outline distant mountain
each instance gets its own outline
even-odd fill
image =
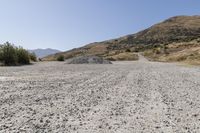
[[[177,43],[191,41],[200,38],[200,16],[177,16],[168,19],[160,23],[154,25],[149,28],[134,34],[129,35],[122,37],[110,40],[99,42],[92,43],[80,48],[73,49],[69,51],[64,52],[51,55],[44,58],[44,60],[51,60],[56,59],[59,55],[63,55],[66,57],[64,58],[69,58],[77,56],[88,55],[96,55],[101,56],[105,58],[109,58],[115,56],[120,53],[127,51],[134,51],[137,47],[146,46],[165,44]]]
[[[61,51],[54,49],[46,48],[48,49],[39,49],[29,50],[29,52],[34,52],[38,58],[42,58],[46,56],[58,53],[62,52]]]

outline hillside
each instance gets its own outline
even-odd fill
[[[174,43],[189,42],[194,40],[200,38],[200,16],[177,16],[168,19],[160,23],[154,25],[149,28],[135,34],[129,35],[115,39],[99,42],[92,43],[80,48],[72,49],[72,50],[56,54],[45,57],[44,60],[53,60],[61,54],[65,56],[66,59],[77,56],[84,55],[96,55],[104,57],[104,58],[117,60],[119,59],[114,59],[114,58],[122,53],[137,52],[142,50],[143,51],[148,48],[152,48],[152,46],[157,45],[164,45]],[[126,60],[127,58],[123,59]]]
[[[42,58],[49,55],[61,52],[61,51],[53,49],[48,48],[46,49],[39,49],[29,50],[30,52],[34,52],[38,58]]]

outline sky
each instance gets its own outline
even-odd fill
[[[200,0],[0,0],[0,44],[8,41],[18,46],[21,46],[27,49],[46,48],[52,48],[64,51],[86,45],[89,43],[107,40],[135,33],[173,16],[184,15],[200,15]]]

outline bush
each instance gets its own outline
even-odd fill
[[[8,66],[13,65],[17,65],[17,54],[16,47],[7,42],[3,45],[2,45],[0,49],[1,49],[0,52],[1,50],[0,55],[0,60],[3,64]]]
[[[37,62],[37,57],[35,53],[33,52],[34,53],[29,53],[29,57],[31,61]]]
[[[131,50],[130,49],[126,49],[125,52],[131,52]]]
[[[6,43],[0,46],[0,62],[7,66],[18,65],[30,64],[30,61],[29,52],[21,47],[19,47],[19,48],[13,45],[8,42],[6,42]]]
[[[20,47],[16,49],[17,53],[17,57],[18,61],[17,63],[20,64],[30,64],[29,52],[26,50]]]
[[[157,48],[155,49],[153,49],[153,53],[157,54],[161,54],[161,50]]]
[[[64,61],[65,59],[66,58],[62,55],[61,55],[57,57],[57,61]]]

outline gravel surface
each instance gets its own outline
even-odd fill
[[[131,133],[136,132],[151,133],[169,133],[173,132],[182,133],[187,132],[200,133],[200,67],[186,67],[173,64],[149,62],[143,59],[135,62],[116,62],[112,65],[66,65],[65,62],[52,62],[38,63],[34,65],[19,67],[0,67],[0,132],[5,133],[20,132],[26,132],[30,133],[35,132],[41,133],[46,132],[57,132],[102,133]]]

